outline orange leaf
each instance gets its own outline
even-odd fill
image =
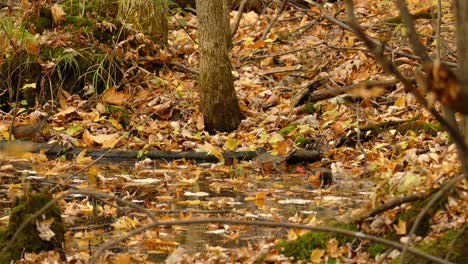
[[[265,46],[265,42],[261,39],[257,39],[259,40],[256,40],[254,46],[252,47],[256,49],[261,48]]]
[[[406,105],[406,98],[404,97],[400,97],[394,102],[394,106],[403,107],[407,106]]]
[[[55,24],[57,24],[65,20],[65,13],[61,7],[57,5],[53,5],[51,9],[52,17]]]
[[[107,89],[106,89],[101,98],[102,102],[106,103],[120,106],[124,104],[129,98],[130,96],[127,94],[126,93],[117,91],[115,87],[111,87]]]

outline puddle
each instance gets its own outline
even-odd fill
[[[194,217],[218,217],[269,220],[288,222],[327,222],[355,208],[368,199],[367,191],[371,189],[372,183],[352,180],[338,177],[331,186],[323,189],[316,189],[308,184],[306,175],[280,172],[264,175],[259,171],[250,169],[246,166],[241,174],[233,169],[228,171],[213,169],[208,165],[192,165],[175,167],[137,168],[125,165],[100,164],[97,170],[96,183],[97,189],[110,190],[117,196],[134,202],[151,210],[159,217],[166,220]],[[160,229],[158,238],[164,241],[178,242],[190,253],[198,252],[208,245],[228,248],[244,246],[250,243],[266,239],[285,238],[289,230],[249,226],[212,225],[197,225]],[[155,246],[148,246],[144,251],[151,252],[154,259],[164,258],[168,251]],[[74,178],[74,184],[89,183],[90,175],[83,174]],[[77,221],[71,225],[90,225],[81,219],[72,218]],[[84,197],[68,197],[67,201],[85,199]],[[137,212],[127,215],[141,217],[141,213]],[[4,189],[0,191],[0,196],[5,196],[1,193],[8,191]],[[135,250],[143,250],[140,246]],[[36,178],[41,176],[31,175]],[[48,176],[48,180],[54,181]]]

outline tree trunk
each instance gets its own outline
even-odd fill
[[[228,27],[224,27],[226,40],[226,45],[228,50],[231,50],[233,47],[232,36],[231,31],[230,20],[229,13],[230,15],[231,0],[223,0],[223,13],[224,20],[223,24],[225,24],[229,25]]]
[[[223,10],[223,1],[215,0],[196,0],[197,10],[200,52],[200,72],[201,94],[201,108],[204,118],[205,128],[208,132],[221,131],[231,131],[236,129],[240,123],[241,117],[238,101],[234,88],[232,72],[227,50],[226,30],[230,25],[226,21],[225,17],[226,13]]]
[[[459,81],[460,79],[461,90],[468,94],[468,23],[468,1],[464,0],[456,0],[454,7],[454,13],[456,21],[456,34],[457,48],[458,50],[457,55],[459,64],[458,75]],[[468,142],[468,118],[465,114],[464,119],[464,130],[465,142]]]
[[[154,1],[155,5],[155,31],[156,35],[155,38],[159,41],[157,42],[163,45],[166,46],[168,42],[168,22],[166,17],[168,14],[168,0],[156,0]]]

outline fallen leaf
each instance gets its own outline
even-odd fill
[[[50,241],[55,235],[51,228],[51,224],[55,221],[53,220],[55,219],[52,218],[48,219],[41,221],[36,220],[36,230],[38,231],[38,235],[42,240],[46,241]]]
[[[55,24],[57,24],[63,21],[65,21],[65,13],[61,7],[58,5],[56,4],[52,6],[50,10],[51,11],[53,20]]]
[[[393,226],[395,230],[398,235],[405,235],[407,232],[406,221],[405,221],[401,219],[400,218],[397,225],[394,224]]]
[[[314,263],[321,263],[322,261],[322,257],[324,256],[325,252],[325,250],[321,249],[314,249],[311,254],[310,257],[311,262]]]
[[[107,89],[106,89],[102,95],[101,98],[102,102],[114,105],[120,106],[124,104],[129,98],[130,96],[124,92],[117,91],[115,87],[111,87]]]

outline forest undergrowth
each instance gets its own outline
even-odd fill
[[[15,29],[19,20],[2,17],[2,33],[0,65],[4,68],[12,54],[26,54],[41,66],[39,87],[25,81],[22,90],[33,89],[36,101],[23,100],[7,111],[5,99],[1,100],[0,136],[8,140],[11,122],[30,124],[47,116],[47,120],[33,140],[58,144],[65,148],[78,148],[84,150],[70,160],[65,155],[51,159],[43,151],[29,152],[30,146],[17,143],[19,150],[2,145],[0,173],[0,207],[5,213],[0,219],[0,227],[7,227],[12,201],[31,185],[48,185],[59,202],[66,227],[64,251],[68,262],[87,262],[102,244],[156,221],[172,221],[214,217],[238,220],[269,220],[314,226],[335,223],[354,223],[364,233],[400,242],[406,241],[415,215],[406,216],[431,194],[461,173],[456,148],[448,134],[403,86],[383,71],[359,38],[323,16],[323,11],[312,5],[306,7],[289,5],[279,14],[275,4],[260,13],[245,11],[235,34],[230,55],[235,80],[234,84],[243,117],[239,128],[233,132],[210,134],[204,131],[203,117],[199,109],[197,22],[195,14],[177,9],[169,18],[169,45],[165,47],[155,43],[151,36],[135,27],[124,30],[110,20],[91,20],[87,26],[59,23],[41,33],[20,32]],[[321,240],[317,247],[298,252],[301,244],[277,246],[280,241],[292,241],[308,231],[300,228],[257,228],[234,223],[213,223],[194,226],[154,226],[114,245],[101,261],[112,263],[141,263],[167,257],[166,263],[291,263],[324,263],[397,261],[398,251],[375,247],[375,242],[341,239],[341,234],[329,233],[324,238],[306,238]],[[402,73],[415,80],[422,67],[411,55],[405,28],[398,20],[398,10],[391,1],[360,0],[355,2],[355,10],[360,24],[370,36],[385,43],[392,51],[387,54]],[[468,201],[466,181],[460,181],[426,221],[428,227],[412,240],[428,243],[466,227]],[[207,152],[218,160],[213,164],[199,164],[192,160],[152,160],[145,158],[150,150]],[[86,151],[109,148],[116,150],[137,150],[140,161],[109,161],[94,163]],[[442,15],[445,62],[456,62],[451,7],[443,4]],[[433,19],[424,17],[415,21],[422,41],[431,53],[435,52]],[[321,158],[315,162],[289,163],[287,157],[297,149],[317,150]],[[24,254],[25,261],[32,264],[60,259],[59,251]],[[267,152],[253,160],[224,160],[223,152],[259,151]],[[340,21],[347,18],[342,4],[325,3],[324,10]],[[406,1],[412,13],[432,13],[429,1]],[[372,210],[386,204],[396,197],[413,197],[411,201],[371,215]],[[36,102],[48,92],[41,90],[46,82],[60,89],[43,105]],[[97,38],[95,29],[120,37],[107,42]],[[201,238],[206,245],[185,246],[191,238]],[[145,210],[132,208],[126,201],[135,203],[153,213],[153,220]],[[328,170],[333,179],[325,183],[320,170]],[[333,208],[332,217],[317,213],[327,207]],[[77,74],[85,63],[90,63],[87,71]],[[263,38],[270,22],[276,15],[277,19]],[[228,241],[229,247],[218,246],[219,240]],[[221,239],[205,238],[219,232]],[[308,92],[301,97],[297,94],[306,87]],[[231,23],[238,11],[231,11]],[[249,234],[249,240],[239,239]],[[115,201],[114,195],[124,201]]]

